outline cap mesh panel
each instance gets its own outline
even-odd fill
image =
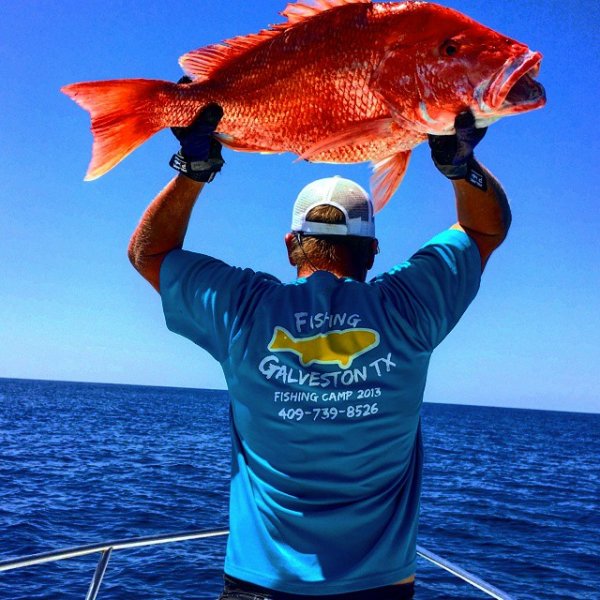
[[[346,211],[350,219],[359,219],[366,223],[372,222],[372,210],[371,203],[366,199],[364,190],[352,181],[337,177],[314,181],[304,188],[300,193],[294,205],[293,222],[298,225],[310,209],[318,205],[325,204],[341,205]]]

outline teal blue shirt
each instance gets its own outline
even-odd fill
[[[268,274],[232,267],[214,258],[181,250],[168,253],[161,270],[161,293],[167,326],[207,350],[223,367],[231,399],[232,471],[230,502],[230,530],[225,567],[226,574],[269,588],[290,593],[321,595],[368,589],[394,583],[414,573],[422,464],[420,413],[431,352],[453,328],[477,292],[481,273],[480,255],[473,241],[464,232],[449,230],[435,237],[409,260],[366,283],[338,278],[324,270],[286,285]]]

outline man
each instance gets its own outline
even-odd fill
[[[170,163],[180,172],[148,207],[130,243],[130,259],[137,270],[160,292],[168,327],[209,351],[222,364],[231,397],[232,467],[229,534],[222,599],[291,600],[321,597],[337,600],[412,599],[422,464],[420,412],[430,354],[458,321],[478,290],[481,272],[493,250],[504,240],[511,219],[507,199],[498,182],[474,160],[473,149],[486,131],[476,129],[470,112],[457,116],[456,135],[430,138],[433,160],[440,171],[452,180],[457,204],[458,223],[432,240],[406,262],[366,283],[366,277],[377,251],[372,206],[366,192],[355,183],[338,177],[315,181],[302,190],[294,205],[292,231],[285,236],[289,259],[298,271],[298,280],[286,285],[269,275],[232,267],[214,258],[181,250],[192,209],[200,191],[221,167],[220,145],[210,137],[223,113],[215,104],[206,108],[190,128],[175,131],[183,147]]]

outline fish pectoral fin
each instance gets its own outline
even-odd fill
[[[355,124],[334,134],[315,144],[302,153],[297,160],[310,160],[321,154],[346,146],[351,146],[366,143],[372,140],[376,140],[389,135],[393,122],[392,117],[384,117],[382,118],[374,119]]]
[[[373,164],[373,174],[371,178],[371,190],[375,212],[380,211],[389,201],[404,177],[409,161],[411,154],[411,150],[403,152],[399,152],[378,162]]]

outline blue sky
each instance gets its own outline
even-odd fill
[[[225,387],[219,367],[204,351],[165,329],[158,295],[133,271],[126,258],[127,241],[145,207],[173,174],[166,163],[178,146],[167,130],[158,134],[106,176],[92,183],[82,182],[92,149],[88,115],[58,91],[63,84],[88,80],[137,77],[177,80],[181,73],[176,60],[186,51],[277,22],[285,3],[272,0],[204,2],[26,0],[4,4],[0,28],[0,154],[0,258],[0,377],[14,377],[216,388]],[[548,105],[542,110],[494,123],[477,154],[506,187],[515,217],[509,238],[489,262],[478,297],[456,329],[438,349],[432,360],[426,400],[433,401],[599,412],[600,272],[598,188],[598,81],[597,24],[600,18],[597,0],[480,1],[454,0],[447,4],[545,54],[539,79],[547,89]],[[287,281],[293,278],[282,242],[296,192],[312,179],[337,174],[353,178],[368,188],[368,165],[341,166],[294,163],[292,155],[264,156],[227,152],[224,172],[205,191],[195,211],[185,247],[214,255],[233,264],[268,271]],[[455,221],[451,186],[431,166],[426,146],[417,147],[404,182],[377,222],[382,252],[377,258],[374,271],[382,271],[410,256],[422,243]]]

